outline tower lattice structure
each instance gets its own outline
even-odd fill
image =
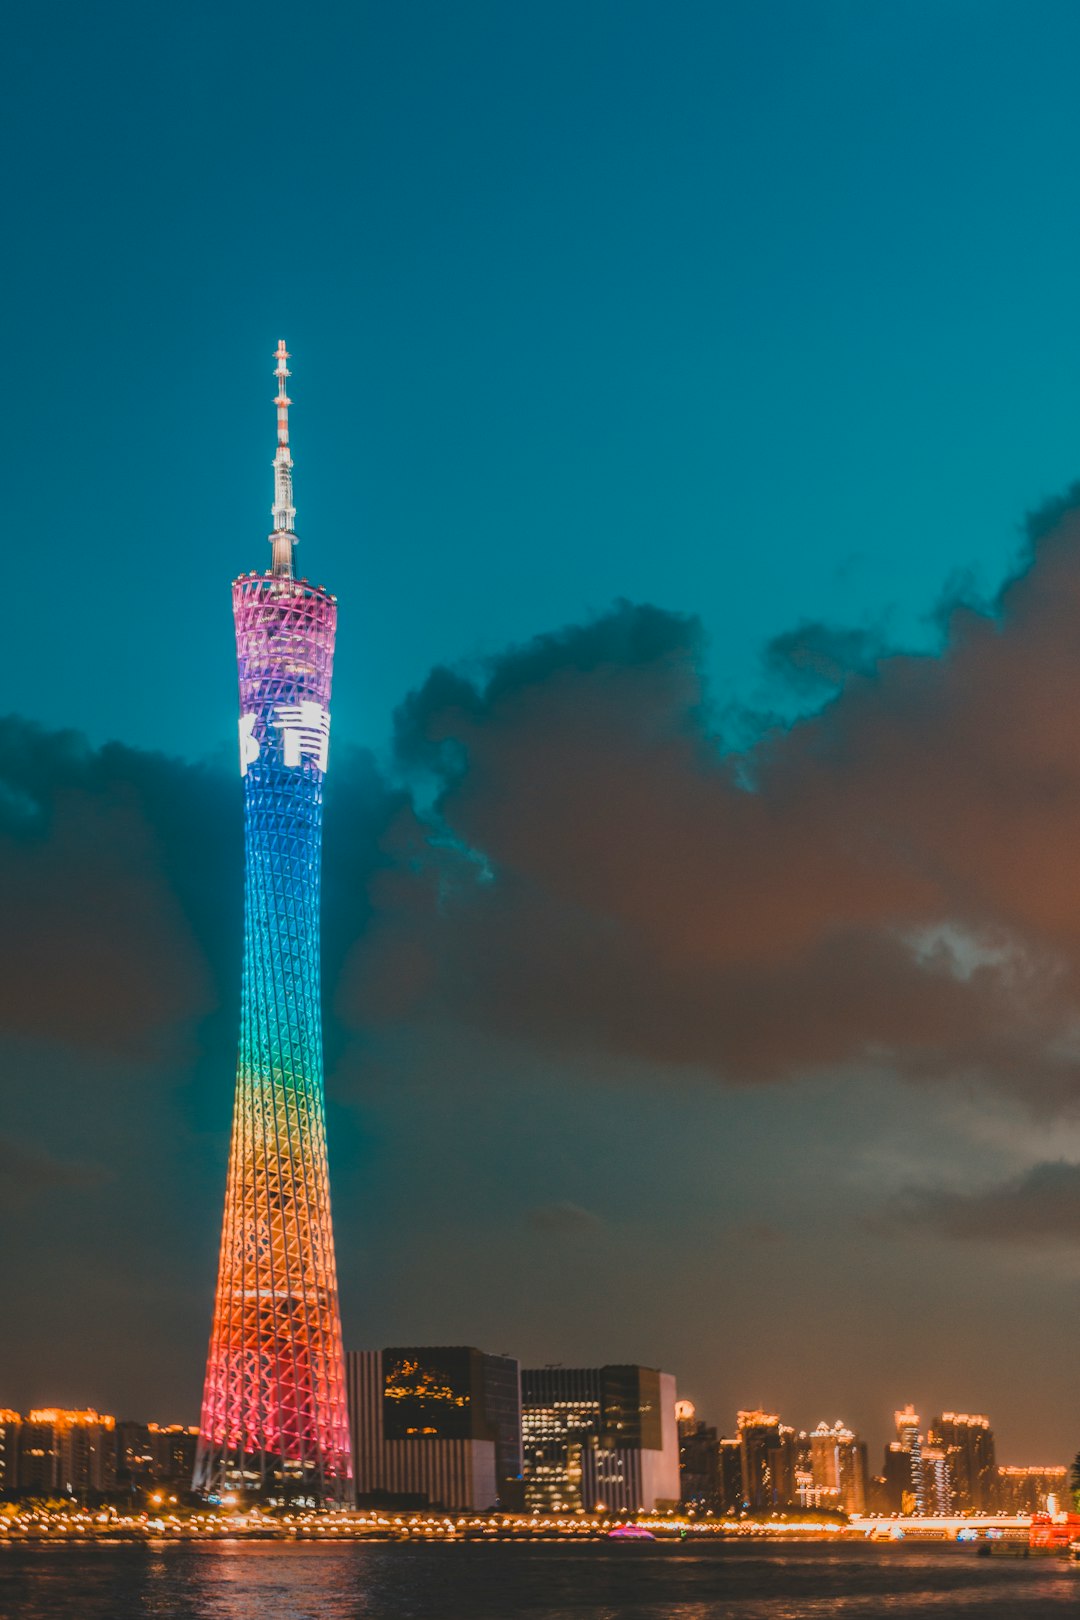
[[[276,351],[278,434],[271,569],[238,577],[232,588],[240,693],[240,759],[245,811],[245,889],[243,989],[235,1104],[221,1249],[194,1484],[207,1495],[240,1489],[285,1498],[347,1499],[350,1489],[349,1437],[326,1146],[322,1043],[319,932],[323,784],[328,756],[330,699],[337,612],[335,597],[293,574],[294,519],[285,344]]]

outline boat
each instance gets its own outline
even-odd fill
[[[1032,1518],[1029,1535],[1029,1547],[1035,1552],[1069,1556],[1073,1542],[1080,1536],[1080,1514],[1069,1512],[1053,1514],[1037,1513]]]

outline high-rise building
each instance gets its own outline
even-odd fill
[[[944,1517],[953,1511],[953,1496],[948,1457],[944,1449],[927,1441],[922,1447],[921,1460],[923,1487],[923,1502],[917,1511]]]
[[[90,1409],[76,1410],[48,1408],[31,1410],[21,1426],[18,1471],[19,1491],[25,1495],[82,1495],[88,1492],[108,1492],[115,1487],[115,1418]]]
[[[118,1487],[127,1489],[145,1487],[154,1479],[153,1467],[154,1459],[151,1443],[149,1425],[140,1422],[125,1420],[117,1423],[115,1434],[116,1448],[116,1480]]]
[[[323,588],[293,576],[294,519],[285,344],[276,349],[277,427],[271,569],[238,577],[232,591],[239,671],[240,759],[245,814],[245,889],[243,994],[233,1129],[215,1304],[204,1391],[195,1488],[209,1494],[246,1489],[278,1499],[343,1499],[350,1491],[349,1437],[325,1136],[319,936],[323,783],[327,765],[337,600]]]
[[[20,1414],[12,1410],[0,1409],[0,1492],[14,1491],[18,1485],[19,1440],[22,1422]]]
[[[410,1347],[346,1354],[346,1378],[357,1501],[364,1505],[424,1505],[452,1510],[516,1509],[522,1505],[520,1370],[514,1358],[486,1354],[473,1347]]]
[[[741,1455],[743,1499],[752,1511],[774,1511],[794,1505],[797,1500],[796,1469],[796,1435],[794,1429],[782,1423],[777,1415],[758,1410],[738,1412],[738,1421]]]
[[[680,1488],[675,1379],[655,1369],[620,1364],[594,1368],[547,1367],[522,1371],[522,1417],[526,1506],[539,1511],[647,1510],[679,1503]]]
[[[799,1507],[814,1508],[824,1505],[829,1507],[833,1506],[828,1494],[815,1485],[812,1467],[812,1449],[810,1435],[805,1431],[799,1431],[795,1437],[794,1469],[795,1487],[795,1500]]]
[[[992,1512],[996,1506],[997,1472],[994,1435],[986,1415],[944,1412],[932,1420],[927,1436],[928,1442],[944,1451],[948,1466],[953,1510],[963,1512]]]
[[[693,1402],[681,1400],[675,1404],[679,1444],[681,1502],[699,1509],[716,1511],[719,1505],[719,1444],[716,1428],[698,1420]]]
[[[894,1412],[894,1421],[897,1433],[897,1440],[904,1450],[912,1452],[920,1441],[920,1417],[909,1402],[905,1408]]]
[[[198,1426],[162,1425],[152,1422],[147,1425],[152,1461],[152,1477],[156,1483],[189,1487],[197,1454],[200,1432]]]
[[[718,1442],[718,1481],[719,1511],[729,1514],[742,1512],[746,1504],[743,1491],[742,1442],[738,1437],[721,1437]]]
[[[541,1512],[584,1511],[598,1506],[595,1494],[590,1502],[585,1477],[585,1458],[597,1448],[602,1425],[601,1370],[554,1366],[522,1371],[523,1462],[526,1506]],[[595,1467],[590,1466],[590,1478],[595,1475]]]
[[[185,1492],[190,1489],[199,1436],[199,1426],[169,1425],[123,1421],[116,1426],[116,1483],[121,1488],[148,1489],[155,1485],[166,1485]]]
[[[886,1445],[881,1476],[875,1482],[875,1488],[872,1494],[872,1504],[874,1511],[892,1514],[915,1512],[915,1498],[912,1486],[911,1454],[897,1440]]]
[[[851,1514],[864,1514],[867,1510],[867,1455],[865,1443],[838,1420],[832,1427],[823,1422],[809,1435],[810,1468],[815,1496],[814,1506],[827,1507]]]
[[[1062,1465],[1048,1466],[1001,1466],[997,1468],[996,1492],[997,1500],[996,1511],[1006,1514],[1030,1514],[1049,1511],[1048,1498],[1054,1498],[1060,1510],[1066,1508],[1069,1502],[1069,1477],[1067,1468]]]
[[[58,1447],[54,1424],[50,1421],[28,1421],[22,1424],[19,1435],[19,1452],[17,1472],[20,1493],[34,1497],[51,1495],[59,1490],[58,1478],[59,1474]]]
[[[894,1413],[897,1436],[897,1444],[905,1460],[908,1479],[903,1494],[901,1511],[922,1514],[932,1512],[931,1495],[924,1473],[922,1455],[923,1439],[920,1429],[920,1417],[909,1402],[905,1408]],[[889,1458],[887,1453],[886,1462],[886,1478],[889,1474]],[[896,1473],[901,1471],[897,1464]]]

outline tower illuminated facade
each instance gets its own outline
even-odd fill
[[[325,1135],[319,941],[323,783],[328,761],[330,691],[336,627],[336,599],[293,574],[294,514],[286,387],[288,355],[283,340],[276,351],[277,439],[271,570],[240,576],[232,586],[239,675],[240,757],[245,819],[244,968],[238,1066],[222,1240],[194,1484],[209,1495],[238,1490],[289,1498],[346,1499],[350,1491],[349,1437]]]

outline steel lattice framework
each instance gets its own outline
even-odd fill
[[[319,943],[323,779],[326,766],[337,601],[326,590],[292,578],[292,511],[283,343],[278,349],[279,419],[273,570],[239,577],[232,587],[239,670],[241,771],[244,783],[246,883],[243,992],[235,1109],[217,1287],[194,1486],[207,1494],[238,1487],[272,1495],[343,1499],[349,1494],[349,1440],[325,1135]]]

